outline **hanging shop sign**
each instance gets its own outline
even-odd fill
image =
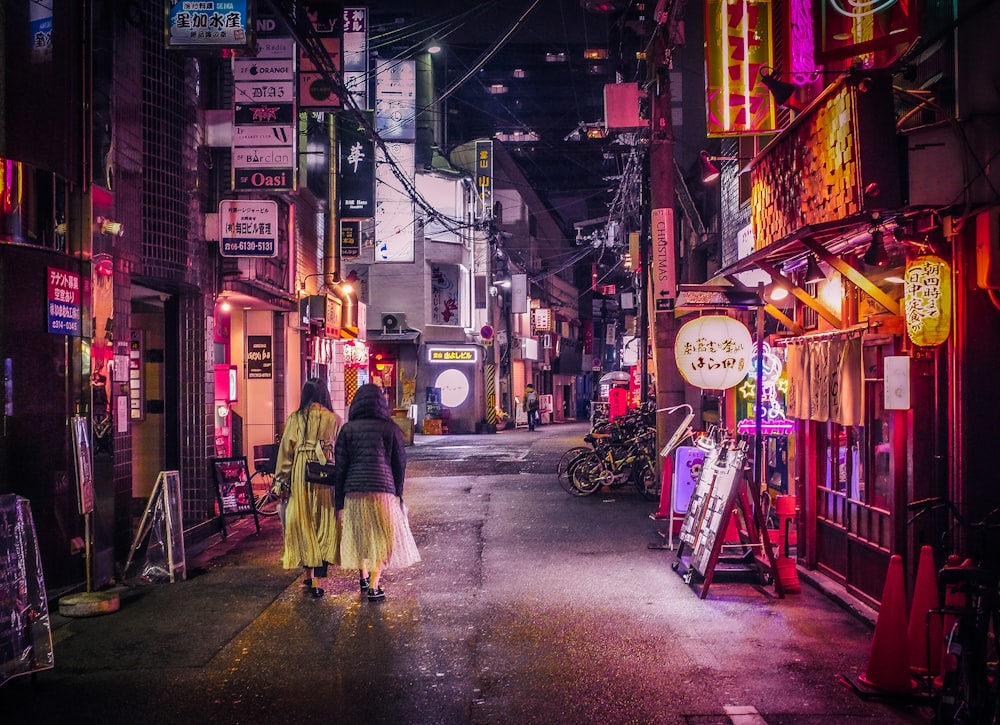
[[[476,186],[482,205],[481,210],[477,210],[477,218],[490,218],[492,214],[493,202],[493,150],[492,141],[475,141],[475,150],[477,162],[476,177]]]
[[[941,258],[934,255],[926,255],[916,258],[907,265],[904,278],[904,310],[908,336],[915,345],[926,347],[937,346],[946,341],[950,332],[951,306],[951,270],[949,264]]]
[[[295,173],[298,135],[294,132],[297,115],[295,84],[295,67],[296,45],[292,38],[261,37],[254,58],[234,57],[232,61],[233,79],[233,129],[231,153],[232,165],[231,187],[237,191],[282,191],[294,189],[296,181]],[[262,29],[260,35],[273,34],[273,30]]]
[[[345,89],[355,100],[358,108],[368,108],[368,93],[367,89],[369,73],[368,57],[367,8],[359,7],[349,7],[344,9],[343,29],[342,36],[343,41],[342,56],[342,76]]]
[[[321,68],[313,61],[313,57],[303,45],[300,49],[298,83],[298,97],[300,108],[321,110],[340,107],[341,100],[338,90],[332,83],[332,75],[328,71],[332,68],[339,76],[342,72],[341,54],[343,22],[345,15],[339,3],[328,5],[320,3],[312,3],[307,14],[314,33],[314,41],[321,45],[324,62],[329,64],[329,68]]]
[[[361,221],[340,221],[340,250],[342,259],[349,258],[356,258],[360,256]]]
[[[246,366],[248,379],[271,379],[273,366],[272,339],[270,335],[256,336],[250,335],[247,339]]]
[[[773,30],[772,3],[768,0],[710,0],[706,4],[706,91],[708,133],[710,137],[775,131],[776,127],[776,107],[769,90],[758,78],[761,68],[772,65],[772,42]]]
[[[674,350],[676,363],[680,372],[687,382],[702,389],[725,390],[737,385],[747,376],[754,353],[753,340],[747,327],[737,320],[723,315],[707,315],[686,323],[678,332]]]
[[[531,311],[531,320],[532,334],[536,335],[553,332],[554,330],[554,320],[551,308],[533,308]]]
[[[375,83],[375,121],[376,129],[384,140],[414,141],[416,136],[416,63],[412,60],[381,60],[377,65]]]
[[[222,256],[237,257],[275,257],[277,252],[278,224],[278,206],[276,201],[246,200],[222,200],[219,207],[220,241],[220,252]]]
[[[172,2],[166,14],[167,48],[200,48],[205,49],[228,48],[245,48],[249,46],[250,36],[249,0],[230,0],[224,3],[216,2]]]
[[[338,180],[337,194],[341,217],[350,219],[373,218],[375,213],[375,203],[376,155],[374,141],[369,137],[365,128],[349,115],[339,115],[337,122],[338,162],[337,166]],[[369,125],[371,125],[371,112],[365,112]]]
[[[80,278],[79,274],[60,269],[48,267],[47,272],[47,305],[48,329],[50,333],[79,336],[81,332],[81,299]]]

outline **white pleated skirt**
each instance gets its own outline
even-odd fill
[[[420,556],[410,529],[405,505],[395,495],[388,493],[350,493],[346,496],[341,529],[340,566],[346,569],[363,569],[370,570],[380,563],[386,568],[405,568],[420,562]]]

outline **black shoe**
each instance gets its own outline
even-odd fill
[[[310,591],[312,598],[317,599],[322,597],[325,593],[324,589],[317,587],[311,587]]]
[[[313,584],[313,579],[308,577],[303,580],[302,584],[307,588],[311,588]]]
[[[385,593],[381,586],[376,589],[368,589],[368,601],[374,602],[375,601],[381,601],[385,599]]]
[[[359,585],[361,593],[365,593],[369,590],[370,582],[370,577],[363,576],[359,574]]]

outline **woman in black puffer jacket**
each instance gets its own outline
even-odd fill
[[[335,496],[337,513],[342,516],[342,532],[340,564],[344,569],[358,569],[362,595],[366,593],[370,602],[384,599],[385,594],[380,584],[381,574],[387,566],[402,568],[418,562],[420,558],[409,527],[402,499],[406,461],[406,454],[401,430],[391,419],[387,402],[380,386],[367,383],[358,389],[351,404],[347,423],[342,427],[336,440],[334,459],[336,463]]]

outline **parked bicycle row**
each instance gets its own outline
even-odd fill
[[[573,447],[564,453],[557,467],[557,477],[563,488],[573,496],[588,496],[603,488],[617,488],[632,484],[649,500],[659,500],[661,485],[657,471],[658,466],[656,416],[658,411],[652,403],[646,403],[614,419],[602,415],[595,417],[591,432],[584,439],[586,445]],[[692,416],[688,415],[675,432],[667,446],[668,452],[690,432],[689,425]],[[689,406],[678,406],[664,410],[672,412]]]

